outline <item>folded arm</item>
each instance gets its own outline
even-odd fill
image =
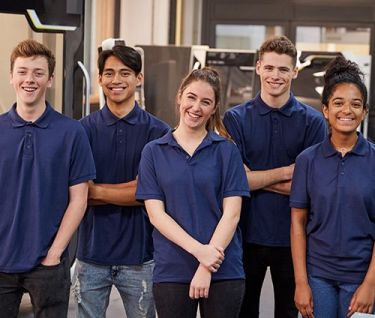
[[[291,181],[294,169],[294,164],[290,164],[292,165],[272,169],[266,170],[251,170],[245,165],[244,165],[249,186],[252,192],[253,191],[261,189],[268,191],[286,195],[290,194],[291,185]]]
[[[92,206],[95,205],[99,205],[112,204],[122,206],[138,206],[143,205],[139,202],[135,200],[135,195],[137,184],[137,180],[133,180],[127,183],[113,184],[103,184],[99,183],[89,182],[88,200],[88,204]]]

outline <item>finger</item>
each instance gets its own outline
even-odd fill
[[[205,288],[204,291],[204,298],[208,298],[209,292],[209,288]]]
[[[196,287],[194,290],[194,297],[195,299],[199,299],[200,297],[200,293],[199,288]]]
[[[205,296],[205,288],[200,288],[200,290],[199,294],[200,298],[204,298]]]
[[[194,288],[190,285],[189,293],[189,297],[192,299],[194,299]]]
[[[210,272],[215,272],[213,273],[217,272],[217,270],[213,265],[208,268]]]

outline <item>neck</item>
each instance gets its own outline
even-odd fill
[[[264,93],[265,92],[261,90],[261,91],[260,95],[262,100],[270,107],[275,108],[280,108],[286,104],[290,97],[290,92],[287,92],[289,93],[278,96],[274,96]]]
[[[116,117],[121,118],[125,117],[128,114],[132,111],[135,106],[135,100],[133,97],[132,99],[121,103],[116,103],[111,101],[107,101],[107,105],[110,110]]]
[[[356,133],[355,134],[345,135],[340,135],[332,134],[330,139],[332,144],[336,150],[340,152],[344,155],[353,149],[358,139],[358,137]]]
[[[16,107],[16,111],[19,116],[24,120],[30,122],[34,122],[40,117],[41,117],[44,112],[46,108],[46,106],[45,102],[33,105],[28,105],[21,102],[17,101]]]
[[[206,135],[207,135],[207,131],[205,128],[197,130],[193,129],[190,129],[180,124],[176,129],[173,134],[178,137],[181,141],[192,142],[199,141],[203,140]]]

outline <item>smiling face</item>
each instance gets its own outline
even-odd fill
[[[110,106],[117,106],[122,104],[132,106],[134,105],[136,87],[141,84],[142,79],[142,75],[140,72],[137,76],[134,71],[127,66],[122,63],[117,57],[113,56],[109,56],[105,62],[103,73],[99,77],[99,82],[107,99],[107,104]]]
[[[357,129],[366,115],[367,109],[364,104],[361,92],[355,84],[347,83],[340,83],[334,88],[333,92],[328,101],[328,105],[323,105],[323,114],[330,124],[332,135],[337,134],[345,135],[356,134]]]
[[[177,102],[179,106],[180,120],[179,126],[183,126],[195,130],[206,129],[206,125],[211,116],[215,113],[216,109],[216,104],[214,91],[210,84],[204,81],[193,81],[178,95]]]
[[[30,57],[17,57],[14,63],[10,76],[10,82],[13,86],[15,90],[17,98],[17,106],[36,107],[41,107],[45,105],[45,97],[47,88],[51,87],[53,76],[49,76],[48,64],[47,59],[43,56],[34,56]]]
[[[262,57],[257,63],[256,68],[256,73],[260,76],[261,88],[261,98],[270,106],[283,106],[289,98],[292,79],[296,78],[297,74],[297,70],[294,65],[292,57],[286,54],[280,54],[273,52],[265,52]]]

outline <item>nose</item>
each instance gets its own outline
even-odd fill
[[[351,107],[350,103],[344,103],[342,110],[342,112],[347,113],[351,113]]]
[[[34,82],[34,76],[33,72],[27,72],[25,80],[27,82]]]
[[[279,70],[276,68],[273,69],[271,74],[273,78],[279,78]]]
[[[116,72],[115,71],[112,81],[114,83],[119,83],[120,81],[120,73]]]

